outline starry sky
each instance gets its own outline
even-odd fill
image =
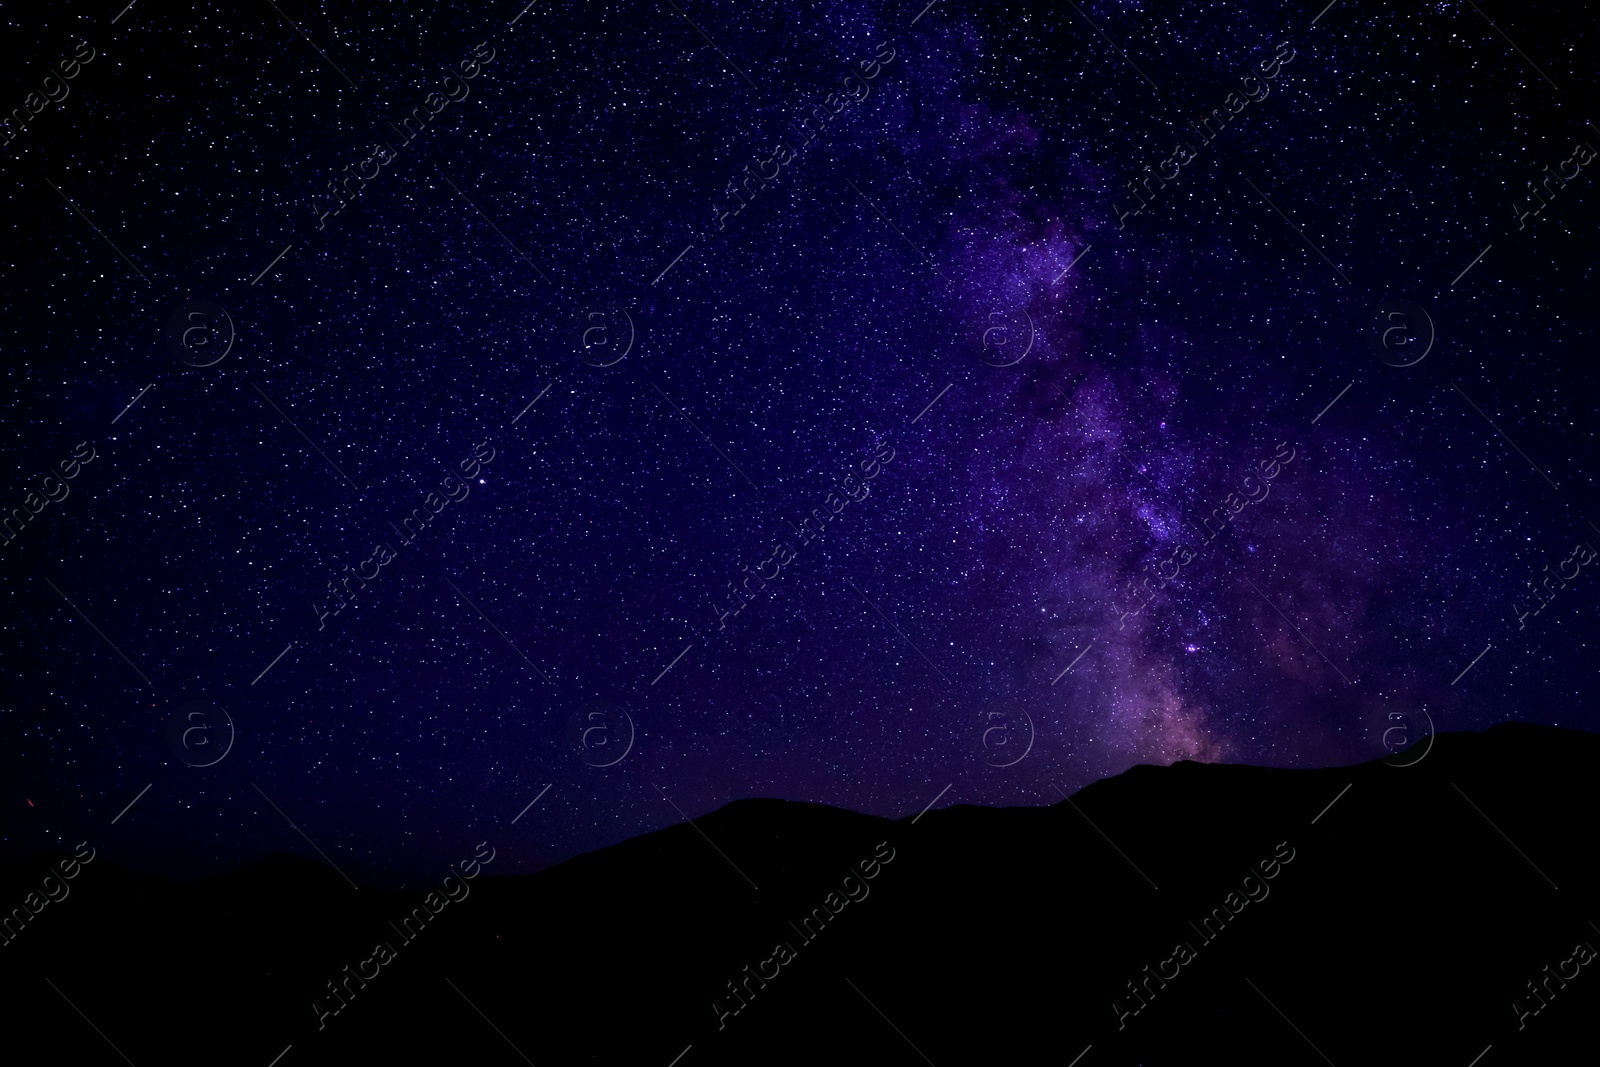
[[[625,0],[621,4],[71,3],[7,9],[0,184],[1,401],[0,846],[8,857],[90,841],[114,862],[177,878],[219,873],[279,851],[319,858],[369,885],[425,882],[485,838],[522,873],[757,795],[814,801],[897,818],[947,804],[1040,805],[1136,764],[1196,759],[1309,768],[1384,757],[1390,729],[1476,730],[1510,719],[1600,730],[1590,666],[1596,645],[1595,319],[1594,12],[1578,4],[912,3]]]

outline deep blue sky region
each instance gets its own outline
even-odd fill
[[[1600,730],[1591,659],[1598,641],[1595,251],[1594,12],[1574,3],[1055,4],[716,2],[155,5],[72,4],[7,9],[0,159],[1,396],[0,847],[13,856],[90,841],[116,863],[191,878],[292,851],[379,885],[427,882],[478,840],[493,841],[502,873],[540,868],[751,796],[814,801],[897,818],[944,804],[1041,805],[1136,764],[1198,760],[1309,768],[1382,757],[1393,722],[1474,731],[1508,719]]]

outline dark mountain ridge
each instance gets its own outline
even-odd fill
[[[242,1063],[431,1062],[468,1056],[489,1063],[675,1064],[768,1062],[1140,1064],[1212,1059],[1267,1064],[1548,1063],[1579,1041],[1600,1000],[1600,978],[1590,975],[1600,874],[1590,857],[1600,736],[1510,723],[1479,734],[1440,734],[1420,758],[1307,770],[1188,763],[1137,767],[1049,807],[996,809],[959,805],[895,821],[811,804],[751,799],[527,876],[497,875],[489,842],[431,890],[401,894],[354,890],[338,873],[303,859],[278,856],[222,877],[182,885],[129,872],[98,858],[82,864],[64,895],[31,913],[24,903],[65,856],[9,864],[0,876],[0,905],[30,912],[0,939],[9,1041],[79,1063]]]

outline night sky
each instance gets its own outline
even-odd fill
[[[1508,719],[1600,730],[1596,652],[1596,316],[1594,11],[1569,3],[1052,5],[640,2],[121,5],[121,1],[4,11],[0,480],[1,847],[8,857],[90,843],[114,862],[181,878],[221,872],[279,851],[325,860],[362,884],[419,884],[487,838],[499,873],[526,872],[754,796],[814,801],[897,818],[946,804],[1041,805],[1132,765],[1189,759],[1311,768],[1378,758],[1426,730],[1479,730]]]

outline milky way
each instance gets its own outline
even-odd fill
[[[1571,5],[1335,5],[1045,6],[639,3],[611,6],[535,4],[82,10],[16,13],[4,97],[4,394],[4,847],[15,855],[90,839],[116,863],[193,876],[287,850],[330,861],[357,881],[422,881],[493,828],[502,871],[526,871],[756,795],[817,801],[898,818],[936,803],[1043,804],[1131,765],[1188,759],[1315,767],[1383,756],[1391,716],[1464,730],[1512,719],[1600,729],[1588,671],[1600,584],[1582,563],[1597,529],[1593,278],[1593,13]]]

